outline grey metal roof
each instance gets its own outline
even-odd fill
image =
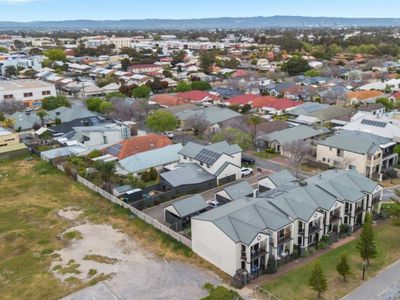
[[[356,153],[365,154],[374,154],[378,150],[380,145],[386,144],[392,141],[391,139],[368,133],[359,131],[349,131],[345,130],[322,141],[319,144]]]
[[[252,195],[254,191],[253,187],[246,181],[242,181],[231,185],[224,188],[224,190],[232,200],[236,200],[244,197],[251,196],[253,196]]]
[[[187,185],[197,184],[209,181],[216,178],[215,176],[209,173],[202,168],[196,164],[186,164],[181,167],[177,169],[166,172],[160,174],[160,177],[169,183],[171,186],[176,187]]]
[[[203,210],[207,208],[209,206],[208,205],[202,196],[198,194],[191,196],[182,200],[177,201],[171,204],[171,205],[177,212],[181,218],[188,216]]]
[[[194,116],[200,116],[204,118],[208,123],[213,124],[225,121],[232,118],[241,116],[241,114],[232,110],[215,106],[210,107],[199,108],[180,111],[175,114],[177,118],[184,121],[189,119]]]
[[[278,187],[295,181],[296,179],[294,175],[288,170],[286,169],[284,169],[280,171],[268,176],[269,179]]]
[[[276,230],[280,229],[290,224],[292,221],[264,199],[254,198],[243,198],[228,203],[224,205],[208,211],[193,218],[200,220],[211,221],[234,241],[249,244],[254,240],[258,233],[265,231],[265,229]]]
[[[288,111],[289,114],[294,115],[307,115],[315,112],[329,107],[329,104],[323,104],[316,102],[307,102],[305,103],[300,105]]]
[[[375,182],[351,170],[329,170],[318,175],[312,177],[306,180],[307,185],[303,186],[292,184],[280,187],[262,194],[257,198],[242,198],[211,210],[193,218],[193,219],[213,222],[219,228],[235,242],[242,242],[248,245],[254,240],[258,233],[263,232],[267,229],[275,231],[280,229],[288,225],[296,219],[300,219],[304,221],[308,221],[318,209],[330,210],[337,200],[353,201],[357,201],[364,197],[366,193],[372,193],[378,185]]]
[[[200,154],[204,149],[210,150],[210,151],[221,155],[224,153],[228,155],[232,155],[241,152],[242,150],[239,146],[235,144],[234,145],[230,145],[225,141],[221,141],[223,142],[216,143],[209,145],[202,145],[191,142],[188,142],[179,153],[182,155],[192,158],[197,159],[196,156]],[[202,153],[205,154],[205,152]]]
[[[119,161],[119,166],[127,172],[131,173],[135,173],[149,169],[152,167],[156,167],[170,163],[178,161],[180,157],[178,153],[182,148],[181,143],[167,146],[161,148],[148,151],[136,154],[128,157]]]
[[[53,120],[57,118],[61,120],[62,124],[64,122],[69,122],[78,119],[93,117],[94,117],[98,116],[84,107],[75,105],[70,106],[72,107],[60,107],[54,110],[48,112],[48,117]]]
[[[302,125],[297,126],[289,128],[261,136],[258,138],[269,142],[276,141],[282,145],[298,140],[303,140],[314,137],[319,136],[325,132],[322,130],[317,130],[313,128]]]

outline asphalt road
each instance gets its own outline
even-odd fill
[[[351,293],[341,299],[343,300],[391,300],[400,299],[400,260],[384,270],[376,276],[365,283]]]

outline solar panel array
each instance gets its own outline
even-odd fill
[[[372,126],[377,127],[384,128],[387,124],[386,122],[382,122],[373,120],[363,119],[361,122],[361,124],[363,124]]]
[[[97,117],[91,117],[90,120],[90,121],[94,127],[95,126],[101,125]]]
[[[68,139],[68,140],[74,137],[75,133],[75,131],[70,131],[72,132],[68,132],[68,133],[63,136]]]
[[[201,162],[211,165],[216,162],[221,155],[222,154],[206,149],[202,149],[195,157],[195,159]]]
[[[111,146],[107,149],[108,153],[109,153],[115,156],[117,156],[121,150],[122,149],[122,145],[120,144],[116,144]]]

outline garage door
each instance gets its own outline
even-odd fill
[[[236,175],[234,174],[232,175],[230,175],[226,177],[219,179],[218,184],[220,185],[224,185],[224,184],[232,182],[236,180]]]

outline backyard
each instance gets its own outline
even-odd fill
[[[363,283],[361,279],[362,271],[362,261],[356,248],[356,241],[352,241],[321,256],[320,259],[321,266],[327,278],[328,286],[328,290],[322,295],[322,299],[329,300],[338,299],[344,296]],[[262,286],[265,290],[282,299],[294,300],[297,299],[317,299],[317,295],[308,285],[308,281],[314,264],[311,262],[280,277]],[[385,223],[375,227],[376,242],[378,253],[377,258],[372,261],[366,272],[366,278],[370,278],[384,267],[396,261],[400,258],[400,227],[396,227],[389,223]],[[336,270],[336,266],[343,254],[347,254],[352,273],[345,283]]]
[[[0,292],[3,299],[57,299],[70,293],[107,278],[107,274],[90,270],[81,270],[79,264],[72,260],[59,267],[55,262],[63,262],[63,249],[68,249],[76,243],[85,245],[85,239],[89,234],[79,227],[83,224],[90,226],[109,226],[108,230],[113,230],[118,234],[123,234],[128,243],[133,243],[131,248],[141,252],[143,256],[162,263],[163,269],[167,263],[172,270],[174,261],[186,262],[184,268],[194,274],[204,270],[198,269],[194,265],[213,270],[213,267],[193,254],[191,250],[137,218],[133,218],[128,211],[114,205],[75,182],[46,162],[35,159],[31,161],[20,159],[0,163]],[[60,212],[70,208],[78,215],[73,219],[65,218]],[[62,275],[69,273],[65,281],[55,278],[53,266],[59,268],[58,273]],[[72,278],[80,273],[77,279]],[[124,250],[124,244],[119,248]],[[85,273],[85,278],[79,279]]]

